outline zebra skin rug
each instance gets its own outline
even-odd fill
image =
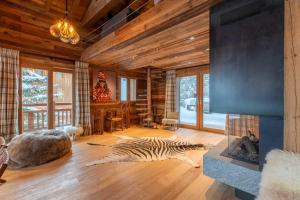
[[[146,161],[153,161],[171,159],[178,159],[186,162],[190,164],[194,167],[200,167],[200,164],[195,162],[190,158],[185,155],[185,151],[201,149],[205,146],[202,144],[193,144],[186,141],[178,140],[177,137],[166,138],[154,137],[150,137],[136,138],[124,136],[116,136],[121,138],[122,140],[116,144],[112,145],[112,152],[108,155],[101,158],[97,160],[87,163],[86,166],[89,166],[114,162],[123,162]],[[90,145],[94,145],[107,146],[101,144],[87,143]]]

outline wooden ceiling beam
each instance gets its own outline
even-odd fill
[[[100,59],[95,58],[95,60],[91,59],[91,62],[100,66],[109,66],[114,67],[118,66],[125,69],[132,69],[139,68],[151,65],[159,68],[168,67],[173,63],[177,66],[181,65],[186,66],[189,62],[189,60],[197,56],[200,61],[196,62],[198,64],[209,64],[209,55],[208,51],[209,45],[209,12],[207,11],[192,18],[144,39],[119,49],[120,48],[113,48],[102,53]],[[189,64],[195,67],[195,63],[194,61]]]
[[[85,50],[82,54],[82,59],[89,62],[98,58],[101,59],[101,54],[111,49],[115,50],[122,48],[140,40],[144,39],[150,36],[158,33],[177,24],[187,20],[202,13],[206,11],[213,5],[219,2],[220,0],[177,0],[175,4],[173,0],[164,0],[157,5],[146,12],[139,16],[116,31],[110,34]]]
[[[33,54],[21,53],[20,56],[20,64],[22,68],[23,66],[30,67],[46,67],[54,69],[66,69],[73,70],[75,67],[75,62],[73,61],[68,60],[56,59],[34,55]]]
[[[79,58],[77,57],[73,57],[68,55],[56,53],[56,52],[44,49],[45,48],[38,47],[34,47],[28,48],[29,44],[27,43],[22,43],[14,42],[10,40],[5,40],[0,38],[0,46],[6,48],[15,49],[21,51],[19,52],[35,55],[39,55],[47,57],[64,59],[67,60],[74,60]]]
[[[117,1],[113,0],[92,0],[81,22],[82,26],[90,26],[94,24],[98,20],[102,17],[103,17],[116,5]]]

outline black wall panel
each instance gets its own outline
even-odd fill
[[[212,112],[221,113],[228,113],[247,114],[267,116],[283,116],[284,56],[284,4],[283,0],[230,0],[222,3],[211,9],[210,52],[211,50],[210,65],[210,107]]]

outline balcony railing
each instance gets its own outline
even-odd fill
[[[48,115],[47,104],[23,104],[23,131],[32,131],[37,130],[44,129],[48,127]],[[54,117],[55,125],[56,127],[60,127],[70,125],[72,124],[72,103],[55,103],[55,108]]]

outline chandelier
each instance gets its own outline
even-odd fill
[[[79,35],[71,24],[67,18],[68,17],[67,0],[66,1],[66,5],[65,18],[64,18],[60,20],[55,24],[50,27],[50,31],[51,35],[55,37],[60,39],[63,42],[72,44],[76,44],[80,41],[80,37]]]

